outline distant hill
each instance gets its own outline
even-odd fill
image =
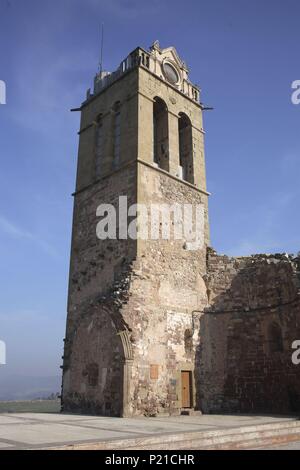
[[[22,376],[3,376],[2,378],[0,373],[0,401],[23,400],[31,400],[39,398],[46,398],[61,391],[61,377],[59,376],[38,377]]]

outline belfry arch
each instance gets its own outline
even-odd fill
[[[158,97],[155,97],[153,104],[153,158],[158,167],[164,170],[169,171],[169,142],[168,109],[165,101]]]
[[[186,114],[181,112],[179,115],[178,122],[179,144],[179,163],[181,168],[182,174],[182,179],[192,184],[194,183],[193,153],[192,130],[192,126],[191,122],[189,118]]]

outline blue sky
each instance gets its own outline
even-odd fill
[[[148,48],[158,38],[163,48],[173,44],[190,68],[190,79],[201,86],[203,103],[214,106],[214,111],[205,113],[207,175],[208,189],[212,194],[210,201],[210,213],[212,245],[220,252],[234,255],[261,252],[296,252],[300,250],[299,231],[300,107],[291,104],[291,83],[299,78],[300,4],[297,0],[209,0],[164,1],[108,0],[0,0],[0,78],[7,84],[7,105],[0,105],[0,263],[0,339],[6,340],[8,365],[1,369],[1,374],[58,375],[65,324],[72,209],[78,138],[79,115],[68,111],[82,102],[96,72],[99,58],[99,26],[104,21],[104,67],[110,71],[115,69],[123,58],[138,45]]]

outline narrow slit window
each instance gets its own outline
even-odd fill
[[[96,130],[95,154],[95,167],[96,177],[100,177],[101,176],[103,160],[103,128],[101,120],[97,125]]]
[[[280,352],[284,351],[283,350],[283,341],[281,329],[279,325],[279,324],[274,322],[269,325],[268,333],[269,351],[270,354]]]
[[[114,165],[118,165],[120,162],[120,151],[121,131],[121,114],[118,106],[117,110],[115,111],[114,120],[114,144],[113,151]]]

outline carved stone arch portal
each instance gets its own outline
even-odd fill
[[[131,415],[130,404],[131,393],[130,392],[131,376],[133,357],[134,359],[134,353],[130,336],[130,331],[126,323],[121,315],[118,311],[113,311],[113,312],[109,309],[105,309],[107,314],[109,315],[115,328],[116,334],[119,337],[122,348],[123,357],[122,372],[122,384],[120,384],[120,390],[122,387],[122,407],[120,415],[124,417]]]
[[[64,371],[64,392],[63,409],[67,411],[88,412],[92,414],[115,416],[130,416],[130,397],[131,367],[133,359],[133,350],[130,338],[130,331],[119,310],[111,304],[106,305],[100,302],[86,307],[85,314],[78,319],[70,336],[72,346],[68,354],[68,366]]]
[[[124,359],[125,361],[129,360],[133,360],[133,350],[132,345],[131,343],[128,329],[124,329],[126,330],[119,331],[117,334],[120,336],[123,348],[124,354]]]

